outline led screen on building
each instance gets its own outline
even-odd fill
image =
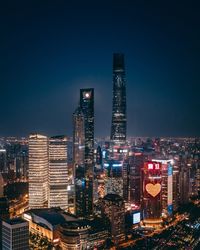
[[[140,212],[136,212],[138,213],[133,213],[133,224],[135,224],[139,223],[141,219]]]

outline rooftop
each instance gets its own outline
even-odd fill
[[[111,193],[107,194],[103,199],[103,200],[114,201],[116,202],[123,201],[123,198],[117,194]]]
[[[21,218],[16,218],[12,219],[9,219],[4,221],[8,224],[13,225],[24,223],[27,222],[27,221]]]
[[[45,208],[43,209],[33,209],[26,211],[26,214],[30,214],[35,215],[44,219],[49,222],[52,226],[54,226],[65,223],[67,221],[71,221],[76,220],[78,219],[74,216],[65,212],[65,211],[59,208]]]

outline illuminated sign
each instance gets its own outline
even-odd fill
[[[106,163],[105,162],[104,167],[109,167],[109,165],[110,164]]]
[[[160,170],[161,168],[161,164],[156,162],[148,162],[147,165],[147,169],[150,170]]]
[[[138,213],[134,213],[133,216],[133,224],[135,224],[139,223],[141,219],[140,212],[136,212]]]
[[[173,173],[173,169],[171,164],[169,164],[168,167],[168,176],[171,176]]]
[[[121,164],[114,164],[111,166],[116,167],[121,167],[123,165]]]
[[[148,169],[153,169],[153,163],[149,163],[148,165]]]
[[[173,210],[173,205],[169,205],[167,211],[168,209],[168,213],[171,214],[172,214]]]
[[[54,238],[53,243],[58,243],[59,242],[59,238],[55,239]]]
[[[133,153],[134,156],[138,156],[142,155],[142,153]]]
[[[146,185],[146,190],[151,196],[155,197],[160,193],[161,189],[161,184],[159,183],[154,184],[150,183],[149,183],[147,184]]]

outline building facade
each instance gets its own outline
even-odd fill
[[[159,227],[162,222],[162,171],[161,167],[162,167],[161,163],[154,162],[150,161],[144,163],[144,166],[142,170],[142,200],[143,222],[144,226],[146,226]]]
[[[88,89],[81,89],[80,92],[80,106],[84,116],[84,127],[85,137],[84,135],[85,143],[85,149],[84,170],[84,174],[85,180],[82,184],[84,189],[85,189],[84,195],[85,201],[84,216],[88,216],[92,215],[93,211],[93,187],[94,165],[94,89],[90,88]]]
[[[29,227],[28,222],[20,218],[15,218],[15,219],[3,221],[2,226],[2,249],[5,250],[25,250],[29,249]]]
[[[109,194],[110,193],[120,195],[118,196],[123,197],[123,162],[114,160],[109,160],[104,163],[105,173],[105,194]]]
[[[48,191],[48,138],[45,136],[38,134],[31,134],[29,137],[29,208],[42,208],[47,207]]]
[[[84,116],[82,110],[79,106],[75,111],[73,114],[73,154],[74,172],[74,176],[75,174],[75,167],[78,166],[82,166],[84,165],[85,153],[85,139],[84,120]]]
[[[67,192],[68,184],[68,175],[67,154],[67,140],[66,136],[54,136],[49,139],[49,163],[48,180],[49,188],[48,207],[59,207],[63,209],[63,210],[67,210],[68,208],[68,190]]]
[[[128,201],[132,204],[136,204],[134,205],[140,206],[141,202],[141,189],[142,185],[141,180],[141,176],[142,170],[141,172],[144,162],[144,157],[142,153],[135,153],[133,152],[128,158],[128,167],[129,165],[128,177],[129,183],[128,188],[129,186],[128,195]]]
[[[102,211],[105,216],[109,219],[110,223],[110,227],[112,239],[115,244],[117,244],[125,239],[125,205],[123,199],[119,195],[115,194],[108,194],[103,198],[102,203]]]
[[[172,164],[173,160],[171,159],[172,160],[153,159],[152,161],[156,162],[154,163],[159,163],[161,164],[162,182],[162,216],[165,217],[171,216],[173,211],[173,168]]]
[[[111,140],[116,143],[125,143],[126,139],[126,91],[125,76],[124,55],[122,54],[114,54],[113,57],[113,101],[112,114],[111,135]]]

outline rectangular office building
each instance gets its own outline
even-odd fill
[[[2,249],[5,250],[25,250],[29,249],[29,226],[28,222],[23,219],[19,218],[14,218],[16,219],[7,220],[3,221],[2,226]]]

